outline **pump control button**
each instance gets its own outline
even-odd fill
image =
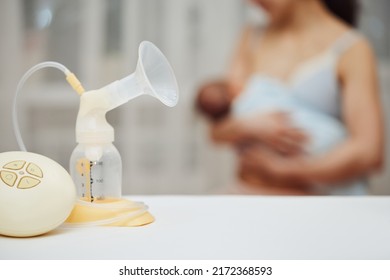
[[[26,162],[21,160],[17,160],[19,161],[14,161],[7,164],[3,166],[3,168],[8,169],[14,170],[18,170],[22,169]]]
[[[29,174],[42,178],[43,176],[42,170],[35,164],[33,163],[29,163],[26,169]]]
[[[0,176],[3,182],[7,185],[11,187],[13,187],[17,179],[17,175],[15,173],[7,171],[1,171],[0,174]]]
[[[22,189],[27,189],[32,188],[36,186],[40,183],[40,180],[30,177],[26,176],[21,179],[17,187],[17,188]]]

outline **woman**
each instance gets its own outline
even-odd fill
[[[363,194],[367,192],[366,178],[371,172],[381,168],[383,161],[383,128],[375,61],[372,49],[367,41],[352,28],[355,22],[356,2],[351,0],[347,1],[327,0],[251,0],[254,4],[266,11],[269,17],[269,24],[263,29],[249,27],[245,30],[225,86],[232,100],[245,99],[245,92],[265,88],[270,92],[282,89],[298,99],[302,100],[313,109],[341,121],[348,133],[346,138],[326,153],[314,155],[303,154],[304,147],[310,139],[305,131],[294,126],[289,115],[282,109],[258,113],[246,118],[236,118],[234,114],[224,118],[220,118],[213,124],[212,131],[213,138],[217,141],[231,144],[239,147],[240,167],[241,176],[247,184],[246,190],[254,193],[273,194]]]

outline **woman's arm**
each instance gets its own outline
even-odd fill
[[[243,159],[243,164],[251,166],[260,165],[275,176],[310,182],[332,183],[350,179],[367,174],[382,167],[384,151],[383,120],[378,87],[375,58],[367,41],[361,41],[344,55],[339,64],[339,74],[342,85],[342,105],[343,117],[350,135],[346,141],[327,154],[317,157],[304,157],[289,159],[277,157],[273,155],[258,155],[257,160],[255,154],[248,151]]]
[[[304,164],[305,172],[301,170],[297,170],[297,175],[313,180],[325,181],[337,181],[363,175],[382,167],[383,163],[384,149],[384,133],[382,111],[380,103],[379,88],[377,79],[376,62],[371,48],[368,42],[362,41],[345,54],[340,63],[339,71],[343,90],[342,93],[342,107],[343,117],[349,132],[350,136],[347,141],[328,154],[322,157],[308,161]]]
[[[238,96],[242,90],[251,70],[250,36],[251,38],[253,30],[252,26],[246,26],[243,30],[240,37],[239,42],[231,63],[226,79],[231,96],[231,100]],[[229,116],[216,122],[211,125],[211,136],[214,141],[218,143],[223,143],[234,144],[248,137],[248,132],[245,121]]]
[[[233,98],[239,95],[243,89],[246,82],[249,76],[253,69],[252,61],[252,53],[250,44],[253,31],[253,27],[247,25],[243,30],[236,50],[233,56],[233,58],[227,74],[227,82],[231,93]]]
[[[247,138],[252,138],[249,131],[246,128],[245,122],[240,119],[234,118],[229,116],[229,117],[223,119],[212,124],[210,134],[214,142],[218,143],[235,144],[244,140],[250,140]]]
[[[231,97],[232,100],[239,95],[242,90],[250,71],[250,39],[252,31],[252,27],[246,26],[243,30],[235,53],[232,60],[226,79]],[[248,131],[246,130],[245,123],[241,120],[229,116],[221,120],[217,121],[211,125],[211,137],[215,142],[222,143],[234,144],[243,139],[248,137]]]

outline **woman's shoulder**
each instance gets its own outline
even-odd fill
[[[242,29],[241,33],[243,38],[246,38],[247,40],[255,38],[261,37],[263,33],[265,33],[267,29],[267,27],[262,25],[256,24],[246,24]]]
[[[262,39],[265,29],[263,26],[259,25],[247,24],[242,28],[240,36],[239,41],[240,50],[250,53],[251,53],[259,41]]]
[[[367,38],[360,32],[356,29],[352,28],[344,29],[335,41],[333,45],[333,49],[337,54],[341,56],[349,51],[353,49],[358,48],[358,49],[364,47],[367,49],[371,49],[371,46]]]
[[[349,28],[340,39],[337,47],[339,48],[341,53],[344,58],[353,60],[356,58],[358,62],[360,56],[369,56],[367,55],[373,56],[374,52],[373,48],[370,42],[366,36],[355,28]]]
[[[349,76],[354,73],[360,72],[364,72],[364,75],[369,74],[367,71],[374,72],[377,64],[374,50],[369,40],[361,33],[355,29],[351,29],[349,34],[351,42],[346,46],[340,56],[339,65],[338,69],[341,76]]]
[[[337,35],[337,39],[335,41],[334,46],[336,50],[340,51],[340,54],[348,53],[349,51],[366,52],[372,51],[371,45],[369,41],[363,33],[362,33],[356,28],[338,19],[334,19],[332,23],[332,28]]]

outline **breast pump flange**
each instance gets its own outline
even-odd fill
[[[66,76],[67,81],[80,96],[80,106],[76,126],[76,140],[78,144],[71,157],[70,164],[70,171],[72,178],[57,166],[56,170],[64,176],[69,176],[69,183],[64,189],[77,190],[79,199],[75,202],[74,196],[67,196],[70,204],[74,204],[73,210],[69,216],[69,208],[61,207],[47,201],[49,187],[42,188],[45,184],[40,185],[27,191],[11,192],[7,189],[1,189],[5,187],[10,188],[10,183],[6,180],[4,185],[0,180],[0,190],[2,194],[12,194],[11,200],[22,199],[26,200],[33,197],[32,205],[40,204],[45,205],[49,208],[56,207],[55,211],[59,217],[68,217],[65,227],[79,227],[105,225],[118,226],[139,226],[153,222],[154,218],[148,211],[148,207],[143,203],[126,200],[121,198],[121,184],[122,168],[120,154],[113,145],[114,137],[114,131],[111,125],[106,121],[105,114],[109,111],[141,95],[150,95],[158,99],[167,106],[172,107],[178,103],[178,88],[175,76],[169,63],[160,50],[150,42],[144,41],[139,48],[139,59],[134,73],[120,80],[114,82],[100,89],[86,92],[76,76],[61,64],[54,62],[46,62],[38,64],[27,71],[18,84],[14,98],[13,115],[14,130],[21,152],[3,154],[9,163],[16,161],[27,161],[32,158],[39,158],[43,156],[27,152],[19,130],[16,106],[18,94],[26,81],[34,72],[47,67],[52,67],[61,70]],[[15,231],[13,223],[4,226],[0,220],[0,229],[5,226],[8,231],[0,233],[13,236],[24,237],[45,233],[55,228],[61,223],[46,225],[43,219],[40,225],[41,231],[35,231],[36,224],[26,222],[18,224],[18,230],[24,234],[8,234]],[[43,174],[50,172],[50,168],[42,168]],[[39,220],[40,213],[32,213]],[[10,171],[5,169],[3,176],[7,175]],[[57,198],[63,194],[58,193]],[[15,181],[15,185],[21,184]],[[34,206],[30,211],[34,212]],[[7,196],[2,198],[8,200]]]

